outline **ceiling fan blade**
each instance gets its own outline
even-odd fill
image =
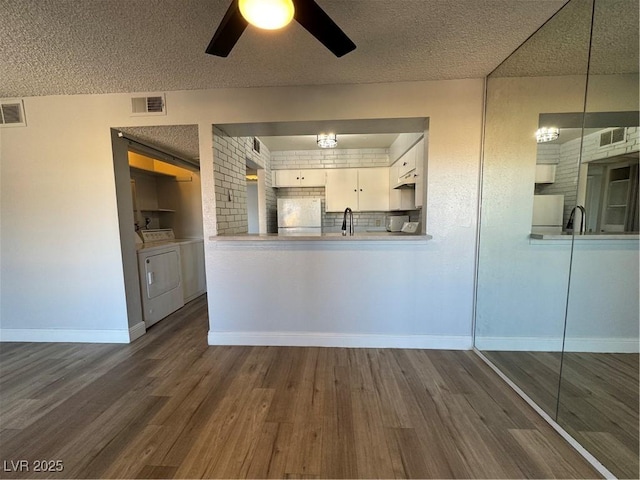
[[[222,57],[227,57],[246,28],[248,23],[241,14],[238,4],[238,0],[233,0],[216,31],[206,50],[206,53]]]
[[[293,0],[295,10],[294,17],[300,24],[333,53],[338,57],[340,57],[354,50],[356,46],[349,38],[314,0]]]

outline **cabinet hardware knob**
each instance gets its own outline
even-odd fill
[[[403,166],[406,166],[407,164],[407,162],[405,162],[404,161]]]
[[[357,192],[357,189],[354,189],[354,192]]]
[[[299,178],[301,177],[296,177],[297,180],[301,179]]]
[[[361,192],[364,190],[360,189]]]

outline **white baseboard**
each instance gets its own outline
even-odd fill
[[[570,352],[612,353],[640,353],[640,339],[636,338],[622,338],[618,337],[608,338],[590,338],[584,337],[582,338],[567,338],[565,342],[565,351]]]
[[[0,329],[0,341],[5,342],[40,342],[69,343],[130,343],[130,334],[129,330],[83,330],[61,329]]]
[[[486,337],[476,336],[475,343],[475,348],[481,351],[533,351],[560,352],[562,348],[562,337]],[[584,337],[568,337],[565,342],[564,350],[568,352],[613,353],[640,353],[640,344],[638,338],[626,338],[616,337],[606,338]]]
[[[484,337],[476,335],[475,340],[475,348],[481,351],[534,351],[557,352],[562,350],[562,337]]]
[[[361,348],[399,348],[422,349],[470,350],[472,346],[472,336],[405,335],[350,334],[306,332],[224,332],[208,331],[208,345],[275,346],[330,347]]]
[[[146,333],[146,326],[143,320],[137,324],[129,328],[129,336],[130,342],[134,341],[138,338],[142,336]]]

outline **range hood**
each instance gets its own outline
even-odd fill
[[[412,171],[403,176],[399,178],[397,183],[392,187],[395,189],[402,189],[415,188],[416,178],[417,175]]]

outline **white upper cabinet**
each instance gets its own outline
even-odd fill
[[[325,192],[325,208],[327,212],[339,212],[343,211],[348,207],[353,210],[357,210],[358,200],[358,169],[330,169],[327,173]]]
[[[425,194],[425,184],[426,180],[425,176],[426,172],[425,165],[425,142],[423,138],[416,145],[415,163],[416,167],[414,172],[415,178],[415,192],[414,199],[415,207],[418,208],[423,207]]]
[[[414,171],[416,168],[416,154],[417,150],[416,146],[411,147],[397,162],[399,170],[398,171],[398,176],[403,177],[410,172]]]
[[[359,196],[358,203],[358,211],[389,211],[389,183],[388,168],[383,168],[370,168],[358,169],[358,192]]]
[[[535,184],[553,183],[555,182],[556,168],[556,164],[537,164],[535,172]]]
[[[316,187],[325,186],[326,180],[326,169],[306,169],[304,170],[273,170],[274,177],[273,182],[273,187]]]
[[[355,211],[389,211],[389,178],[388,167],[379,168],[345,169],[333,169],[327,171],[327,176],[325,194],[326,212],[342,212],[348,207]]]

